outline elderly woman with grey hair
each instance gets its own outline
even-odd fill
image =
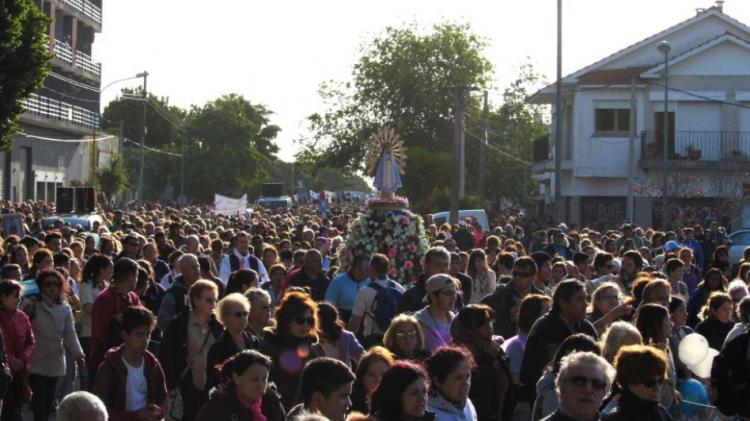
[[[542,421],[597,421],[601,419],[599,409],[603,400],[608,393],[616,375],[615,369],[603,358],[591,352],[574,352],[562,358],[560,369],[555,380],[555,386],[559,401],[559,407]]]
[[[108,421],[108,413],[105,405],[99,397],[91,393],[83,391],[78,391],[68,395],[62,400],[57,409],[56,416],[56,421],[79,421],[83,420],[90,421]]]

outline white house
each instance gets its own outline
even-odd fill
[[[697,10],[696,15],[661,32],[627,47],[564,78],[563,85],[561,190],[565,220],[585,225],[622,222],[627,217],[627,196],[633,191],[633,221],[640,225],[659,225],[661,220],[661,203],[663,176],[663,128],[665,57],[656,47],[663,40],[672,47],[667,56],[668,64],[668,195],[670,207],[675,214],[679,207],[710,207],[720,214],[727,203],[741,203],[744,190],[750,189],[750,27],[723,13],[720,1],[717,6]],[[533,175],[540,185],[545,205],[550,208],[554,197],[554,132],[549,140],[536,145]],[[552,129],[557,113],[555,87],[552,83],[529,98],[532,103],[552,105]],[[730,217],[740,217],[742,206],[734,206]],[[631,127],[631,112],[635,115],[635,126]],[[632,138],[634,143],[633,155],[630,148]]]

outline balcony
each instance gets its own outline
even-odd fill
[[[65,125],[77,132],[84,133],[89,133],[94,127],[98,128],[99,122],[99,117],[95,112],[67,103],[35,94],[22,101],[27,119],[35,123],[42,123],[52,120],[54,128],[59,124]]]
[[[533,142],[533,158],[532,171],[535,173],[544,173],[554,171],[554,138],[551,134],[550,136],[538,139]],[[571,144],[571,136],[567,133],[563,133],[562,170],[572,170],[572,155],[571,148],[565,146]]]
[[[668,157],[671,168],[704,170],[750,168],[750,132],[712,131],[675,131],[668,134]],[[641,135],[641,154],[639,166],[644,169],[660,169],[663,164],[664,151],[663,147],[664,143],[662,131],[643,131]]]
[[[89,76],[91,76],[98,80],[100,79],[101,69],[101,64],[93,61],[92,57],[82,51],[78,50],[76,54],[75,66],[77,70]]]
[[[63,0],[58,4],[61,4],[80,19],[85,19],[98,29],[97,32],[101,30],[102,18],[102,13],[101,8],[97,6],[88,0]]]
[[[99,82],[101,75],[101,64],[94,62],[91,56],[79,50],[73,51],[71,45],[55,38],[52,51],[54,55],[53,60],[54,63],[61,66],[70,72],[76,72],[90,79]]]

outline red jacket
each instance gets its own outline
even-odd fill
[[[125,411],[127,399],[126,391],[127,383],[127,369],[122,361],[123,345],[108,351],[96,373],[93,393],[97,395],[105,404],[109,413],[110,421],[138,421],[138,413]],[[147,404],[153,404],[161,407],[163,411],[166,411],[167,390],[164,375],[160,364],[154,355],[146,350],[143,356],[144,362],[144,374],[147,384]]]
[[[110,329],[115,320],[114,317],[122,313],[125,308],[132,306],[140,306],[141,302],[138,296],[135,292],[128,293],[128,301],[108,287],[97,296],[92,307],[91,317],[92,323],[92,332],[89,353],[89,357],[94,365],[97,366],[101,363],[106,350],[101,348],[107,340],[109,334],[111,337]],[[119,339],[119,327],[118,332],[114,332]]]
[[[16,311],[12,312],[4,310],[0,310],[0,328],[3,331],[5,351],[10,362],[17,358],[24,362],[24,367],[21,371],[28,369],[29,362],[34,351],[35,341],[30,321],[27,315],[22,311]]]

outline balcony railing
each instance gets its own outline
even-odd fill
[[[667,134],[668,158],[672,160],[713,161],[726,160],[741,160],[745,161],[750,159],[750,132],[718,131],[675,131]],[[650,160],[662,159],[664,155],[663,144],[664,146],[663,133],[659,131],[643,131],[641,135],[641,159]]]
[[[75,65],[77,70],[96,76],[98,79],[100,76],[101,70],[101,64],[94,62],[92,58],[87,54],[77,49],[76,54],[76,58]]]
[[[68,5],[80,13],[100,24],[102,23],[102,15],[101,8],[95,5],[89,0],[62,0],[63,3]]]
[[[99,117],[95,112],[67,103],[35,94],[33,94],[22,102],[26,112],[32,114],[58,121],[65,122],[82,127],[91,128],[98,127],[99,121]]]
[[[56,39],[54,41],[54,53],[57,58],[62,61],[68,64],[73,65],[73,51],[71,46],[63,41]]]

